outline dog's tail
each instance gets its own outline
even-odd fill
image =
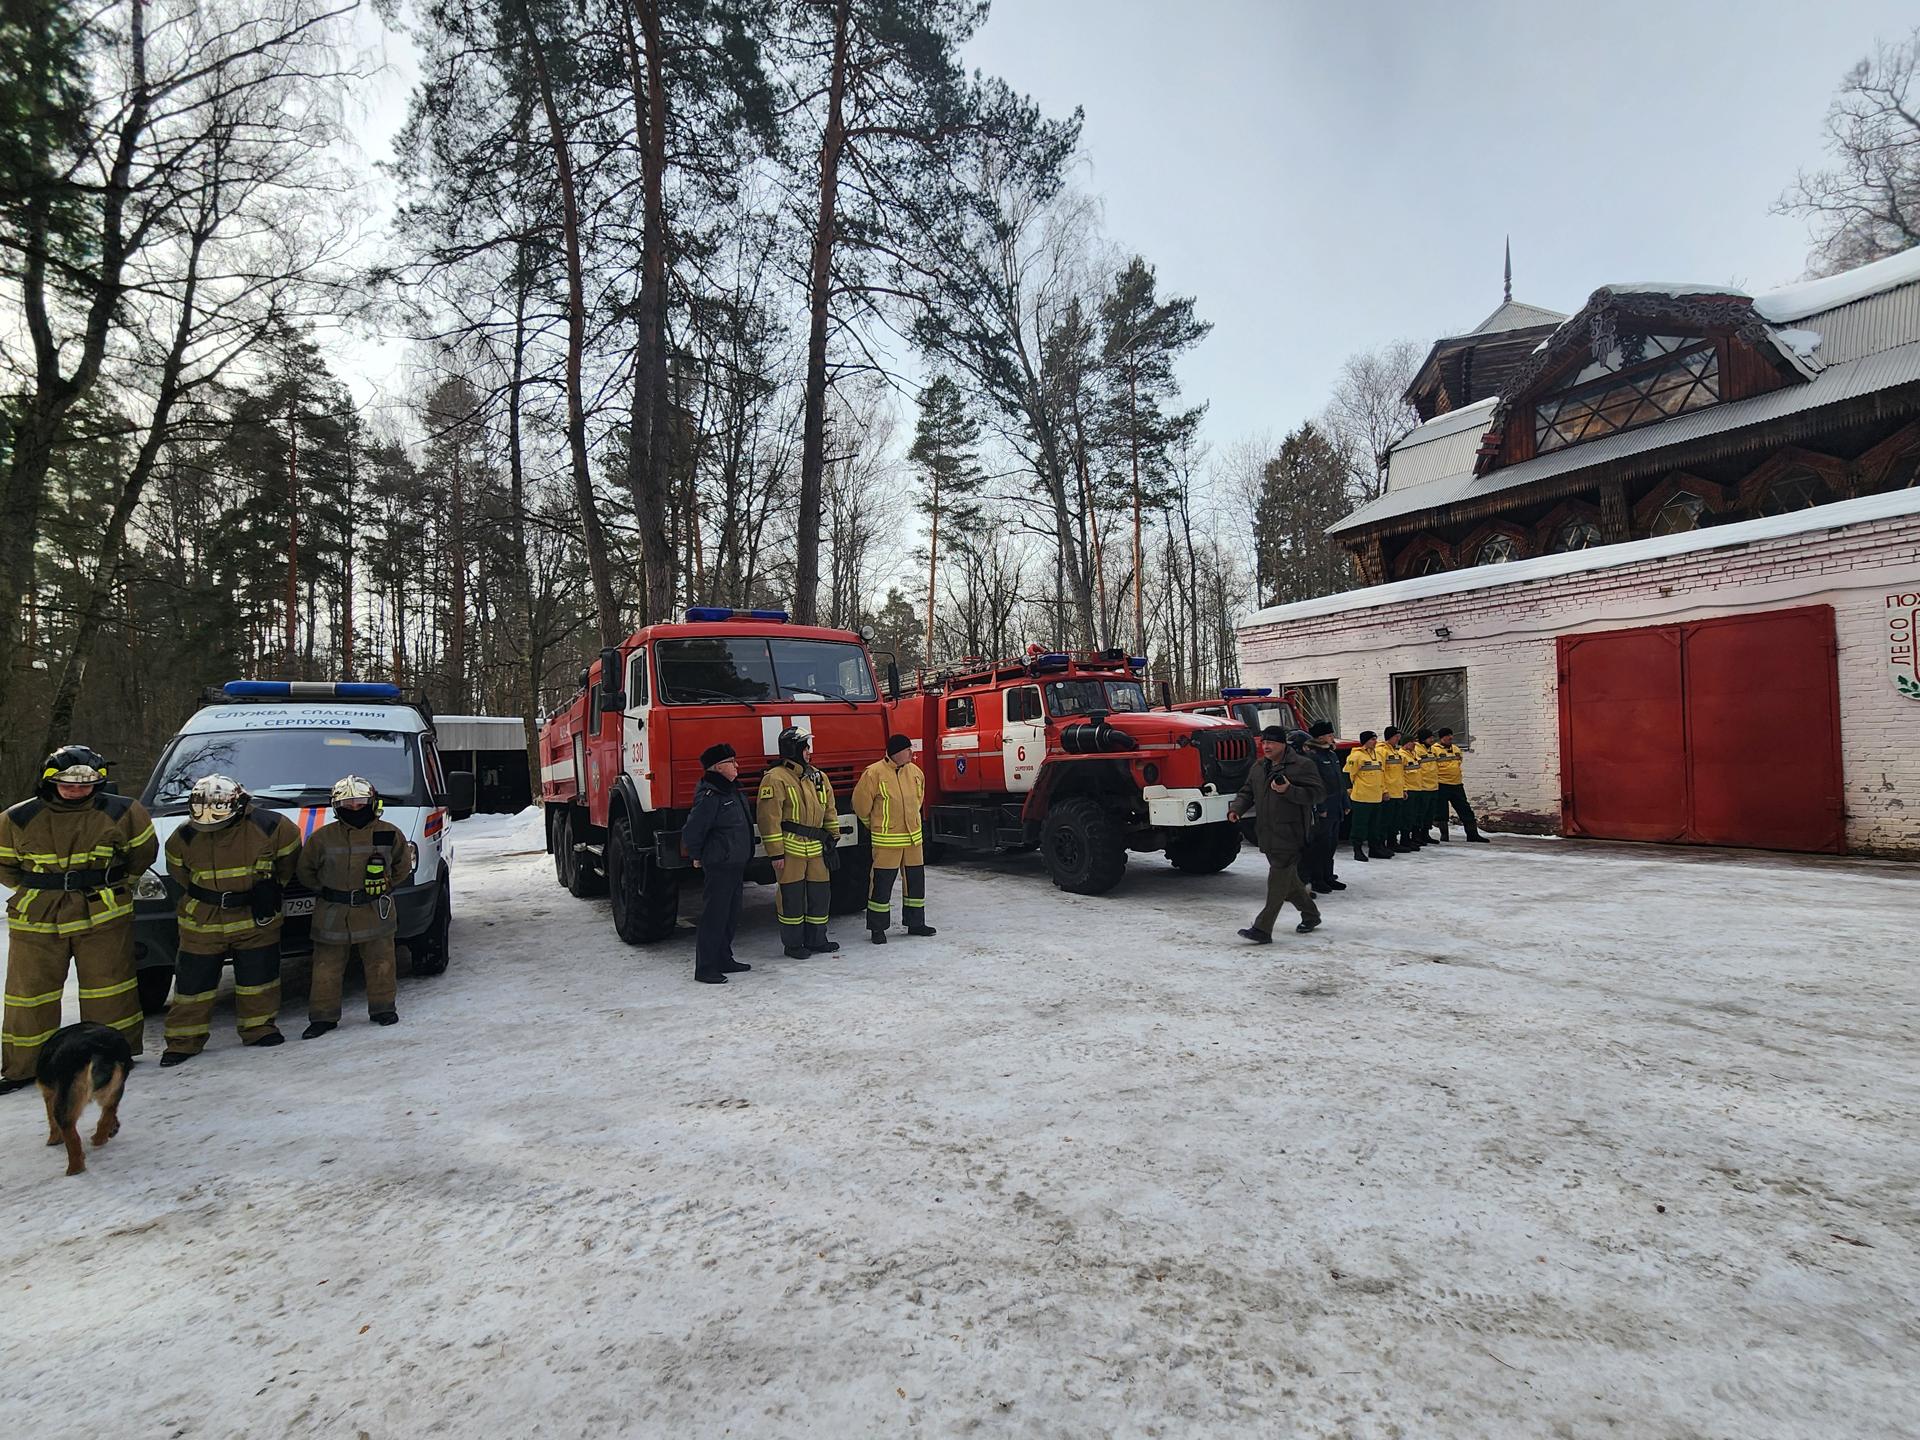
[[[117,1071],[128,1062],[113,1054],[95,1054],[91,1061],[91,1091],[95,1094],[107,1093],[112,1087]]]

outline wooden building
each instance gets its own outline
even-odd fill
[[[1474,331],[1435,343],[1407,397],[1424,421],[1390,453],[1387,492],[1331,528],[1370,584],[1605,545],[1789,512],[1912,485],[1920,474],[1920,260],[1911,252],[1842,275],[1754,296],[1720,285],[1645,283],[1604,285],[1570,318],[1509,299]]]

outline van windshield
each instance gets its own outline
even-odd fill
[[[155,815],[183,811],[193,782],[215,772],[237,779],[255,798],[282,806],[327,804],[334,781],[353,773],[369,780],[387,804],[420,806],[430,803],[419,770],[413,733],[396,731],[331,729],[275,729],[191,734],[177,737],[156,766],[142,800]]]

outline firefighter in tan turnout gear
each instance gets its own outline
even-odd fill
[[[165,848],[167,872],[176,889],[176,918],[179,940],[172,1001],[167,1017],[161,1067],[177,1065],[202,1052],[210,1037],[212,1009],[222,966],[230,957],[234,970],[236,1024],[243,1045],[271,1048],[284,1040],[275,1024],[280,998],[280,942],[284,888],[293,878],[301,843],[297,828],[284,814],[269,808],[255,808],[246,790],[231,777],[215,774],[197,779],[188,794],[189,822],[170,834]]]
[[[0,885],[14,890],[7,906],[9,945],[0,1040],[0,1093],[33,1083],[40,1048],[61,1026],[61,998],[70,962],[77,972],[81,1018],[120,1030],[134,1054],[141,1053],[143,1019],[133,961],[132,886],[156,858],[158,848],[151,818],[137,800],[106,793],[107,760],[86,746],[68,745],[46,757],[36,796],[0,813]]]
[[[296,877],[317,896],[311,930],[313,944],[308,1019],[302,1039],[316,1038],[333,1030],[339,1022],[343,975],[352,950],[358,948],[364,969],[369,1019],[386,1026],[398,1021],[395,943],[397,917],[393,895],[411,876],[413,864],[409,845],[400,829],[379,817],[380,801],[373,784],[358,775],[348,775],[331,789],[335,820],[318,828],[304,845],[297,864]]]
[[[926,778],[913,759],[911,740],[896,734],[888,740],[887,757],[869,766],[855,786],[851,802],[852,811],[869,829],[872,851],[867,919],[871,943],[884,945],[891,918],[891,896],[895,875],[904,872],[903,918],[909,935],[932,936],[937,931],[925,923],[924,855],[922,821]]]
[[[776,905],[786,955],[801,959],[812,953],[832,953],[841,947],[826,935],[831,896],[829,871],[837,865],[837,810],[830,780],[807,760],[812,735],[791,725],[781,731],[777,741],[780,761],[765,772],[759,788],[756,820],[763,847],[776,864],[778,883]]]

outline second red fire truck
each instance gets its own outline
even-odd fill
[[[1118,651],[1041,653],[1036,646],[1025,657],[993,664],[968,663],[922,677],[892,705],[893,728],[914,740],[927,782],[926,835],[933,848],[984,851],[1037,848],[1057,887],[1077,893],[1102,894],[1122,879],[1129,851],[1164,851],[1175,868],[1199,875],[1225,869],[1239,852],[1239,837],[1226,812],[1253,759],[1254,739],[1238,722],[1149,708],[1141,676],[1146,662]]]

